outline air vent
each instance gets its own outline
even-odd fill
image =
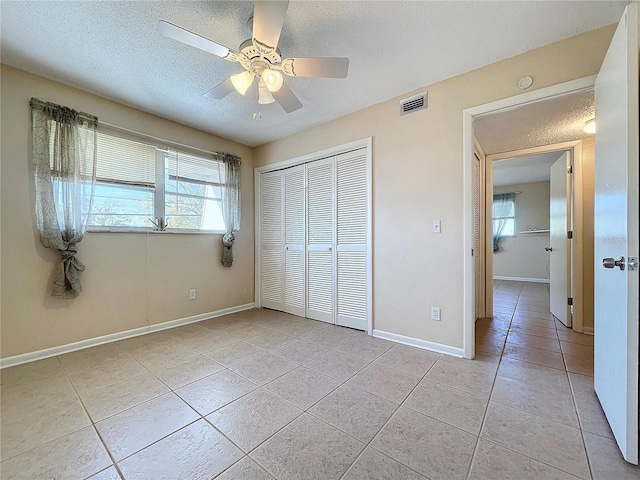
[[[400,114],[401,116],[420,110],[427,108],[427,92],[423,93],[400,101]]]

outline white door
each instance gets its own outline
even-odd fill
[[[595,93],[596,105],[595,222],[595,389],[622,454],[629,463],[638,464],[638,343],[639,339],[638,320],[638,271],[630,268],[630,257],[638,257],[638,205],[639,201],[638,188],[638,133],[639,129],[638,110],[638,4],[629,4],[618,26],[596,81]]]
[[[283,252],[284,231],[282,218],[283,208],[283,178],[282,171],[261,173],[260,178],[260,303],[263,307],[282,310],[283,306],[283,283],[284,275]]]
[[[313,319],[331,323],[335,323],[334,299],[335,295],[334,267],[335,219],[335,157],[325,159],[312,162],[307,165],[307,293],[306,317]]]
[[[569,270],[570,248],[570,242],[568,238],[570,207],[569,195],[570,191],[570,161],[568,153],[564,153],[551,167],[550,184],[550,264],[549,268],[550,278],[550,312],[567,327],[572,326],[570,309],[568,299],[571,295]]]
[[[283,171],[284,179],[284,271],[283,311],[300,316],[305,316],[305,175],[305,165],[296,166]]]
[[[337,227],[336,248],[337,252],[336,265],[336,324],[362,330],[367,328],[368,296],[367,279],[368,197],[367,158],[365,149],[361,149],[336,156],[336,203]]]

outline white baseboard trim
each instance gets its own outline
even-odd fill
[[[594,327],[583,327],[583,333],[589,335],[594,335]]]
[[[115,333],[58,346],[17,355],[0,359],[0,369],[18,365],[59,355],[91,347],[113,342],[154,332],[164,330],[221,316],[254,308],[254,303],[241,305],[227,308],[212,312],[205,313],[164,322]]]
[[[373,334],[374,337],[419,348],[462,358],[464,355],[464,349],[427,341],[392,333],[374,329]]]
[[[518,281],[523,282],[544,283],[548,284],[550,283],[549,279],[528,278],[524,277],[516,277],[498,276],[494,276],[493,279],[495,280]]]

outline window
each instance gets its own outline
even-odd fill
[[[97,149],[96,183],[94,189],[94,197],[88,224],[89,229],[104,227],[125,227],[142,228],[151,226],[149,219],[154,217],[154,204],[156,191],[155,178],[156,149],[152,146],[105,134],[99,132],[97,136]]]
[[[515,203],[514,194],[500,194],[494,195],[492,219],[493,219],[493,232],[494,236],[504,237],[513,236],[515,235]]]
[[[99,131],[97,141],[97,155],[96,182],[88,229],[95,231],[112,230],[130,230],[154,228],[153,220],[164,218],[168,231],[194,231],[223,232],[225,228],[222,213],[221,202],[224,185],[224,164],[214,159],[173,150],[105,133]]]
[[[167,220],[169,229],[212,230],[221,231],[225,229],[222,213],[222,191],[224,183],[224,169],[222,163],[176,152],[164,152],[164,216]]]

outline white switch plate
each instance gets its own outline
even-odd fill
[[[439,220],[433,220],[432,223],[432,233],[437,234],[441,233],[441,221]]]
[[[189,292],[189,299],[192,300],[196,299],[196,289],[190,289]]]
[[[441,311],[440,307],[431,307],[431,319],[434,321],[440,321],[441,319]]]

